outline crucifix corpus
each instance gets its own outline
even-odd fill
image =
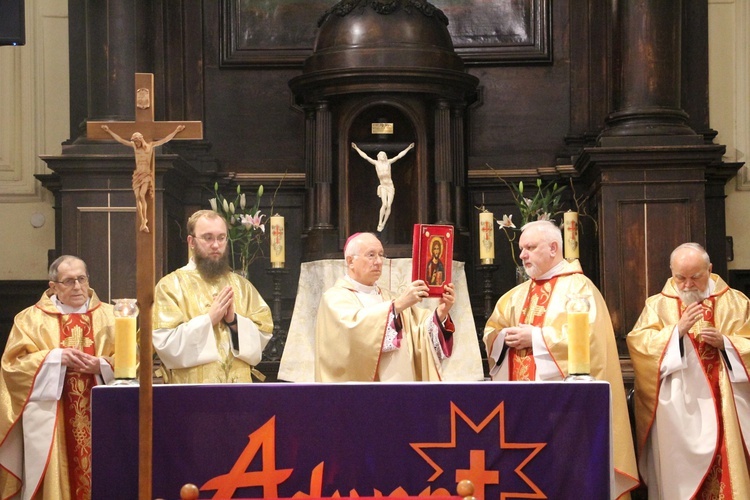
[[[152,378],[152,311],[155,282],[155,202],[154,190],[155,182],[155,148],[171,140],[202,139],[203,134],[201,121],[160,122],[154,121],[154,75],[149,73],[135,73],[135,122],[87,121],[87,138],[95,140],[114,139],[122,144],[133,148],[136,162],[132,183],[136,201],[136,216],[138,223],[136,234],[136,280],[139,311],[140,358],[139,389],[139,496],[141,500],[151,499],[152,469],[152,431],[153,409]],[[130,140],[122,139],[130,135]]]

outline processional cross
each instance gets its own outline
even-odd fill
[[[140,350],[139,387],[139,496],[141,500],[151,499],[152,467],[152,432],[153,410],[152,385],[152,311],[155,283],[155,199],[154,195],[155,177],[155,147],[173,140],[203,139],[202,123],[198,121],[168,121],[158,122],[154,120],[154,75],[149,73],[135,73],[136,106],[135,121],[87,121],[87,138],[97,140],[114,139],[125,145],[134,147],[136,166],[133,176],[133,188],[136,199],[136,212],[139,228],[136,232],[136,281],[139,310]],[[131,136],[130,142],[122,138]]]

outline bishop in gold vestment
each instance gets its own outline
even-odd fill
[[[226,223],[216,212],[202,210],[192,215],[188,222],[188,242],[194,255],[188,265],[169,274],[160,280],[156,287],[153,312],[153,346],[163,364],[165,383],[249,383],[255,367],[261,360],[263,350],[272,336],[273,324],[270,308],[250,282],[230,270],[226,261],[228,248]]]
[[[362,233],[351,237],[345,249],[347,275],[337,281],[335,285],[324,293],[317,316],[315,334],[315,380],[319,382],[370,381],[437,381],[441,379],[440,370],[441,362],[451,355],[454,327],[448,313],[455,299],[452,283],[445,285],[441,303],[434,312],[412,306],[428,295],[428,287],[421,279],[409,284],[399,297],[374,285],[382,272],[383,248],[376,236],[370,233]]]
[[[672,275],[659,294],[649,297],[642,313],[627,340],[635,372],[635,407],[639,468],[648,487],[649,497],[662,499],[711,498],[740,499],[750,498],[750,473],[747,462],[748,438],[750,431],[750,383],[748,375],[750,364],[750,302],[744,294],[730,288],[717,274],[711,274],[711,266],[706,251],[694,242],[677,246],[670,260]]]
[[[606,303],[597,288],[583,273],[578,261],[566,262],[562,255],[562,236],[558,227],[548,221],[539,221],[525,225],[519,242],[520,256],[531,279],[507,292],[498,301],[484,331],[484,339],[488,354],[492,379],[499,381],[529,380],[534,381],[562,381],[568,374],[568,341],[563,327],[567,320],[566,305],[569,294],[587,295],[590,302],[590,350],[591,374],[595,379],[610,382],[612,397],[613,449],[615,478],[614,497],[619,498],[635,488],[639,483],[623,382],[614,333]]]
[[[112,306],[100,302],[94,291],[88,288],[88,277],[83,262],[71,256],[63,256],[52,264],[50,287],[35,305],[20,312],[16,317],[3,354],[0,382],[0,498],[40,498],[53,500],[84,499],[91,498],[91,388],[95,385],[113,381],[114,321]]]

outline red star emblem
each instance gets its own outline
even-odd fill
[[[508,498],[519,498],[542,499],[548,498],[535,483],[523,470],[548,443],[521,443],[509,442],[506,437],[505,422],[505,403],[501,402],[481,423],[476,424],[462,411],[453,403],[451,403],[451,438],[449,442],[435,443],[410,443],[411,447],[436,471],[427,481],[431,482],[435,480],[445,471],[424,450],[431,448],[453,449],[457,448],[457,416],[476,434],[481,433],[497,417],[499,430],[499,450],[530,450],[525,458],[514,467],[513,471],[532,492],[503,491],[500,496],[501,500]],[[470,469],[456,470],[455,482],[466,479],[471,480],[475,487],[474,496],[479,500],[483,500],[485,496],[485,486],[493,484],[500,485],[500,470],[487,470],[485,460],[485,450],[470,450]]]

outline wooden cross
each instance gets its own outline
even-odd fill
[[[136,170],[133,181],[140,229],[136,231],[136,275],[137,297],[139,308],[140,343],[139,394],[139,498],[143,500],[152,499],[152,436],[153,406],[152,383],[152,312],[155,284],[155,246],[154,242],[155,222],[154,194],[155,178],[155,152],[153,148],[170,140],[203,139],[202,125],[200,121],[160,122],[154,121],[154,75],[147,73],[135,73],[136,110],[134,122],[123,121],[119,122],[88,121],[87,126],[87,138],[97,140],[112,140],[113,136],[107,130],[118,136],[123,144],[132,145],[136,155]],[[148,146],[144,150],[133,145],[137,138],[136,133],[141,135],[141,142]],[[135,191],[145,185],[148,189]],[[147,225],[147,221],[151,222],[151,231]],[[132,135],[131,141],[124,140]],[[141,207],[141,200],[147,201]]]

